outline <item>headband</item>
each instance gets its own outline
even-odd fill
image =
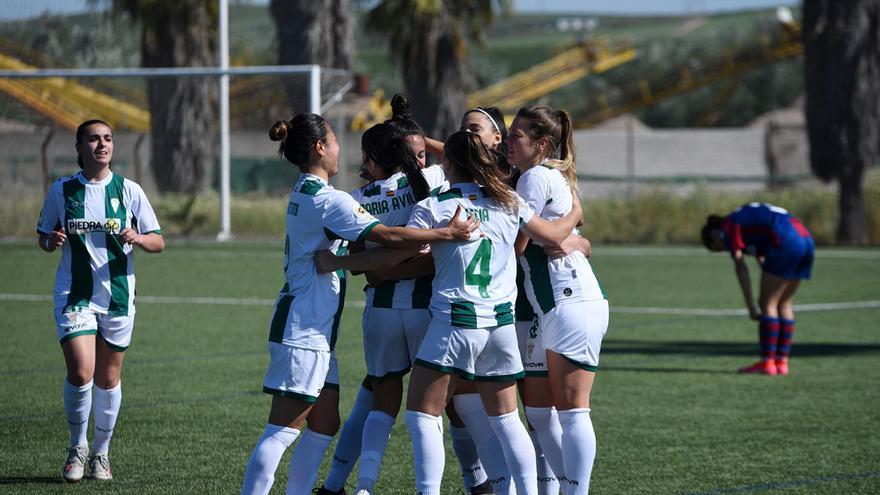
[[[496,132],[501,132],[499,127],[495,120],[494,119],[489,113],[482,109],[478,108],[475,107],[467,111],[465,114],[475,112],[479,112],[486,116],[490,121],[495,129]]]

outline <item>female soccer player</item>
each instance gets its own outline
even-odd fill
[[[519,494],[537,494],[534,450],[517,413],[515,380],[521,376],[523,370],[516,342],[513,310],[516,276],[513,243],[519,229],[549,243],[562,243],[579,220],[581,212],[576,208],[560,222],[550,223],[535,216],[505,184],[491,153],[476,133],[461,131],[452,135],[444,147],[444,166],[451,185],[448,191],[422,201],[414,209],[408,225],[419,228],[436,228],[456,218],[456,211],[463,207],[481,220],[481,238],[469,243],[431,243],[436,269],[433,294],[430,305],[432,320],[415,362],[407,402],[406,423],[413,440],[417,492],[428,495],[439,493],[444,463],[441,413],[460,377],[476,380],[490,423],[500,441]],[[323,270],[339,267],[361,269],[369,265],[368,258],[352,256],[333,259],[336,263],[323,266]]]
[[[279,121],[270,130],[270,139],[281,142],[279,151],[289,162],[299,167],[301,173],[293,187],[287,211],[285,245],[285,283],[279,295],[269,330],[270,363],[262,389],[273,396],[268,423],[248,462],[242,493],[267,494],[274,480],[274,472],[283,453],[296,439],[307,421],[309,427],[292,456],[288,479],[287,494],[310,493],[323,455],[339,426],[338,403],[338,371],[333,353],[345,292],[344,273],[317,274],[312,257],[316,251],[343,251],[342,240],[368,240],[386,245],[413,246],[413,254],[426,242],[467,238],[478,223],[471,221],[455,222],[443,228],[426,231],[384,226],[346,193],[335,190],[327,181],[338,172],[338,144],[330,125],[316,114],[300,114],[288,121]],[[326,308],[337,308],[334,315]]]
[[[814,255],[814,242],[809,232],[801,221],[782,208],[764,203],[749,203],[739,208],[724,218],[711,214],[702,230],[702,242],[711,251],[729,251],[733,259],[736,274],[751,318],[759,321],[759,339],[761,351],[761,361],[740,369],[740,373],[758,373],[770,375],[787,375],[789,371],[788,363],[794,330],[794,297],[801,280],[810,278]],[[762,270],[758,307],[754,302],[748,269],[743,257],[744,253],[757,256]]]
[[[516,243],[525,277],[526,292],[538,317],[539,339],[531,338],[525,358],[527,368],[533,372],[546,371],[546,378],[537,373],[526,377],[523,394],[527,417],[535,431],[544,454],[567,494],[587,494],[596,447],[596,442],[590,418],[589,397],[598,367],[600,346],[608,325],[608,303],[587,258],[579,250],[558,258],[548,257],[540,243],[530,242],[522,234]],[[522,172],[517,185],[517,193],[542,218],[550,220],[566,215],[574,205],[568,189],[577,187],[571,120],[567,112],[553,110],[545,106],[528,106],[519,110],[511,126],[508,142],[508,160]]]
[[[90,411],[94,409],[94,433],[92,455],[87,458],[93,478],[100,480],[113,479],[108,457],[109,446],[121,403],[121,369],[125,351],[130,345],[134,321],[135,276],[133,269],[133,248],[139,245],[145,252],[158,253],[164,249],[164,241],[153,209],[140,186],[112,172],[113,140],[111,127],[101,120],[89,120],[81,123],[76,132],[76,147],[80,172],[55,182],[47,194],[37,226],[39,247],[48,253],[62,248],[62,256],[57,270],[54,294],[54,312],[57,333],[66,363],[67,377],[64,386],[64,405],[70,436],[70,445],[62,473],[64,481],[77,482],[82,479],[88,453],[87,430]]]

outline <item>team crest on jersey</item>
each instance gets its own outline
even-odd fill
[[[64,316],[66,316],[70,324],[74,325],[76,323],[77,317],[77,313],[75,312],[69,312]]]
[[[118,210],[120,202],[119,199],[114,197],[110,199],[110,204],[115,214]]]
[[[372,217],[372,215],[365,209],[360,205],[359,204],[354,207],[354,213],[356,217],[364,219]]]

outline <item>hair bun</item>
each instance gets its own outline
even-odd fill
[[[269,136],[272,141],[284,141],[286,138],[291,125],[289,121],[280,120],[275,123],[269,130]]]
[[[411,118],[410,105],[407,95],[400,93],[394,95],[391,101],[392,115],[392,119],[407,119]]]

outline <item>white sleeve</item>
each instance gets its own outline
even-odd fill
[[[535,211],[523,200],[524,199],[517,194],[518,202],[518,208],[519,224],[520,228],[524,225],[528,224],[535,215]]]
[[[423,169],[422,168],[422,173],[425,178],[430,190],[433,191],[439,187],[441,191],[446,181],[445,174],[442,167],[438,165],[434,165]]]
[[[127,189],[130,196],[130,204],[128,207],[132,216],[132,227],[141,234],[152,233],[161,233],[161,228],[154,211],[148,199],[142,189],[137,183],[126,180]]]
[[[333,235],[337,238],[353,241],[361,240],[380,222],[370,214],[356,201],[347,193],[339,191],[332,191],[329,195],[323,213],[323,226],[328,233]]]
[[[520,178],[517,184],[516,191],[530,208],[537,214],[541,214],[544,208],[552,199],[550,184],[545,178],[535,173],[530,173]]]
[[[421,201],[414,206],[406,226],[411,228],[428,229],[433,228],[436,224],[436,220],[431,205],[431,199],[426,199]]]
[[[61,180],[57,180],[52,186],[46,196],[37,224],[37,233],[49,235],[56,229],[63,228],[62,221],[63,199],[62,189],[63,185]]]

